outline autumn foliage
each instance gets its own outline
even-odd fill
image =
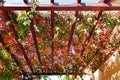
[[[54,30],[51,30],[51,21],[50,12],[46,13],[37,11],[31,20],[30,16],[30,12],[22,11],[17,14],[13,15],[10,13],[6,14],[6,16],[10,16],[9,19],[6,19],[5,16],[1,10],[0,12],[0,78],[5,78],[5,77],[16,80],[23,79],[22,75],[31,79],[34,77],[29,77],[36,73],[39,74],[55,73],[60,74],[64,73],[68,74],[71,73],[75,75],[83,74],[85,69],[89,68],[90,69],[94,72],[99,68],[118,47],[120,47],[120,13],[119,11],[115,12],[103,12],[99,20],[96,19],[98,12],[86,11],[88,12],[80,11],[77,17],[75,17],[75,12],[55,12],[54,15],[55,15],[54,20]],[[41,62],[39,62],[38,57],[36,50],[35,43],[33,39],[33,34],[31,30],[31,23],[34,28],[35,33],[38,46],[37,46],[39,50]],[[70,49],[68,49],[68,45],[71,34],[72,24],[73,26],[74,22],[76,22],[75,28],[70,46]],[[20,47],[20,43],[21,44],[29,60],[27,64],[27,62]],[[96,23],[98,23],[97,24],[91,36],[91,32],[93,27]],[[29,62],[33,69],[33,73],[31,70],[28,64]],[[51,35],[51,32],[54,32],[54,36],[52,39]],[[52,56],[52,45],[54,45],[54,50]],[[15,32],[16,32],[18,39],[18,41],[15,36]],[[14,54],[14,60],[11,56]],[[16,63],[17,60],[19,64]]]

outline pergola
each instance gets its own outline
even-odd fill
[[[77,18],[79,14],[80,11],[98,11],[98,16],[97,14],[96,21],[98,21],[94,24],[89,33],[89,35],[84,42],[85,44],[89,43],[90,39],[94,33],[94,31],[103,12],[105,11],[120,10],[120,4],[118,3],[111,3],[110,0],[102,0],[98,3],[81,3],[81,0],[76,0],[76,3],[70,4],[65,4],[55,3],[55,1],[53,0],[51,0],[51,2],[52,3],[48,4],[39,3],[36,9],[38,11],[50,11],[51,13],[51,38],[54,38],[54,32],[55,26],[54,21],[55,15],[55,11],[75,11],[76,20],[75,21],[71,26],[71,34],[68,41],[67,48],[68,48],[67,51],[68,51],[67,56],[68,56],[72,57],[70,53],[70,47],[73,39],[73,35],[75,31],[75,29],[77,22]],[[34,70],[32,65],[31,65],[29,57],[27,56],[27,52],[25,50],[23,46],[20,42],[17,35],[17,30],[16,32],[15,28],[17,25],[12,23],[8,25],[11,26],[11,29],[14,35],[15,40],[18,45],[18,46],[22,53],[26,62],[30,69],[32,75],[56,75],[63,74],[61,75],[68,74],[74,74],[74,71],[72,70],[68,70],[67,72],[63,71],[60,72],[55,69],[54,63],[55,59],[54,61],[55,44],[53,40],[51,46],[51,61],[53,66],[51,70],[48,72],[47,72],[43,69],[41,69],[42,61],[41,58],[41,53],[39,49],[36,33],[35,29],[33,25],[34,25],[33,20],[30,21],[32,21],[30,27],[35,48],[36,51],[39,64],[39,67],[41,70],[41,72],[36,72],[38,71]],[[24,0],[24,3],[11,3],[3,2],[2,6],[0,8],[6,21],[9,21],[10,19],[10,15],[12,15],[12,11],[16,10],[20,11],[21,10],[30,11],[32,6],[32,5],[28,0]],[[0,34],[0,41],[2,44],[2,45],[11,56],[14,61],[22,72],[24,76],[25,74],[26,76],[26,71],[23,70],[20,66],[21,66],[20,64],[21,62],[17,60],[17,56],[11,51],[10,47],[6,47],[6,43],[4,43],[3,34]],[[97,49],[94,54],[94,57],[87,62],[85,66],[81,69],[81,72],[83,73],[84,70],[91,64],[94,59],[95,55],[98,55],[100,51],[100,49]],[[103,62],[97,66],[97,67],[94,71],[94,72],[99,69],[114,52],[115,51],[118,49],[119,49],[119,45],[117,49],[116,47],[116,50],[113,51],[110,51],[108,55],[106,55]],[[85,58],[84,57],[84,53],[86,49],[83,45],[81,52],[80,53],[81,59]],[[104,46],[101,47],[104,48]],[[111,32],[112,34],[112,29]],[[81,74],[81,73],[77,73],[80,74]]]

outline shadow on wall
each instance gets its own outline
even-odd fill
[[[97,76],[100,78],[95,80],[120,80],[120,53],[119,52],[115,52],[113,56],[107,61],[107,65],[103,71],[98,71],[99,75]]]

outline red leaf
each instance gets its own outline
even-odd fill
[[[43,19],[41,20],[40,21],[41,24],[45,24],[47,22]]]
[[[0,13],[0,17],[4,16],[3,15],[1,10]]]
[[[4,39],[4,43],[8,43],[6,42],[10,39],[6,36]]]
[[[0,49],[2,49],[2,45],[0,43]]]
[[[3,30],[5,27],[5,25],[3,21],[0,21],[0,30]]]

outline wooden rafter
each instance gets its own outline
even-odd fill
[[[77,19],[79,11],[76,11],[75,14],[76,19],[74,23],[72,24],[71,29],[71,33],[68,43],[68,56],[69,54],[70,48],[73,37],[74,31],[75,31],[75,27],[77,22]],[[77,0],[78,5],[80,2],[81,4],[81,0]]]
[[[103,0],[105,4],[106,3],[107,3],[111,1],[112,0]]]
[[[29,4],[28,0],[23,0],[25,4]]]
[[[112,55],[117,51],[120,50],[120,47],[116,48],[115,50],[111,50],[108,55],[105,56],[104,61],[104,62],[99,65],[98,66],[95,70],[94,72],[100,68]]]
[[[103,11],[99,11],[99,12],[96,19],[97,21],[95,25],[94,25],[89,33],[89,35],[85,41],[85,44],[87,41],[88,43],[93,34],[96,27],[98,23],[98,21],[102,15]],[[101,48],[97,49],[94,55],[94,57],[87,62],[86,66],[83,70],[89,65],[90,65],[90,64],[96,55],[100,53],[99,52]],[[83,49],[81,50],[81,54],[82,56],[85,50],[84,46]],[[104,0],[100,1],[103,3],[107,3],[109,1],[107,0],[102,1]],[[101,46],[101,45],[99,46],[103,48],[104,46],[105,45]],[[111,30],[111,32],[112,32],[112,31]],[[110,35],[109,34],[109,36],[110,36]]]
[[[34,73],[32,66],[30,63],[30,61],[22,45],[18,40],[17,32],[15,31],[14,26],[15,25],[12,24],[8,25],[12,27],[10,27],[14,34],[15,39],[20,49],[21,50],[24,57],[27,63],[27,64],[29,67],[32,73]],[[10,20],[9,14],[10,15],[11,15],[11,11],[2,10],[3,14],[4,17],[6,21]]]
[[[88,11],[102,11],[107,10],[105,11],[110,10],[120,10],[120,6],[119,3],[85,3],[77,4],[79,3],[71,4],[44,4],[40,3],[39,5],[38,3],[38,6],[36,10],[40,10],[49,11],[53,10],[56,11],[63,11],[61,10],[72,11],[70,10],[74,11],[78,10],[79,11],[83,11],[81,10]],[[31,5],[27,5],[23,3],[6,3],[1,7],[0,8],[1,9],[8,10],[12,9],[13,10],[30,10],[31,9]]]
[[[11,57],[19,68],[22,72],[25,77],[27,75],[25,71],[23,69],[20,64],[21,64],[20,60],[19,62],[16,56],[15,57],[14,53],[11,52],[10,47],[6,47],[6,43],[4,43],[2,35],[0,33],[0,41],[2,44],[2,45],[6,51],[10,54]]]
[[[98,23],[98,21],[100,18],[103,12],[103,11],[99,11],[98,15],[97,15],[96,19],[97,21],[95,25],[93,25],[92,29],[91,29],[91,31],[89,32],[89,36],[87,38],[84,43],[89,42],[89,40],[90,40],[91,36],[93,35],[94,31]],[[101,0],[101,2],[100,3],[107,3],[108,2],[108,0]],[[81,55],[83,55],[84,51],[85,51],[85,48],[83,47],[83,49],[81,50]],[[95,51],[98,52],[99,50]],[[110,1],[110,0],[109,0]]]
[[[38,46],[38,43],[36,39],[36,33],[35,32],[33,20],[31,20],[30,28],[31,30],[34,43],[36,49],[37,55],[39,62],[40,65],[41,63],[41,57]]]
[[[88,65],[90,65],[95,57],[99,54],[100,50],[104,48],[105,45],[100,45],[100,48],[96,50],[95,54],[94,54],[93,58],[88,61],[86,67],[84,69],[88,67]],[[106,54],[105,59],[103,63],[101,64],[100,65],[100,66],[105,63],[110,56],[115,52],[113,51],[112,51],[107,55]],[[113,31],[115,27],[111,30],[111,31],[108,38],[110,38],[111,34]],[[98,65],[98,67],[95,71],[100,67]],[[118,47],[115,51],[120,48]],[[115,26],[115,25],[114,24],[114,26]],[[100,44],[101,44],[101,43],[100,42]]]
[[[77,0],[77,3],[81,3],[81,0]]]
[[[10,26],[14,34],[15,39],[18,44],[19,47],[22,52],[23,55],[27,63],[27,64],[29,67],[32,73],[34,73],[34,71],[31,64],[29,59],[22,45],[18,40],[17,32],[15,30],[13,25],[12,24],[8,25]]]
[[[73,33],[74,35],[75,27],[77,22],[78,10],[75,14],[76,19],[74,23],[72,24],[71,29],[71,33],[68,43],[68,54],[69,56],[69,52],[71,44],[73,37]]]
[[[88,43],[90,39],[93,34],[96,27],[98,23],[98,19],[99,20],[101,16],[103,11],[100,11],[98,14],[97,18],[96,19],[97,21],[95,25],[93,25],[93,26],[90,32],[89,31],[89,36],[87,38],[84,42],[85,44],[87,42]],[[84,46],[81,51],[80,55],[84,55],[83,54],[85,50]]]
[[[51,35],[52,45],[51,46],[52,50],[51,55],[52,53],[52,67],[53,65],[52,69],[54,69],[54,41],[53,43],[54,35],[54,30],[55,28],[54,23],[54,19],[55,15],[54,14],[54,10],[52,10],[51,13]],[[51,0],[51,3],[54,4],[54,0]]]
[[[54,4],[54,0],[50,0],[52,1],[50,2]]]

